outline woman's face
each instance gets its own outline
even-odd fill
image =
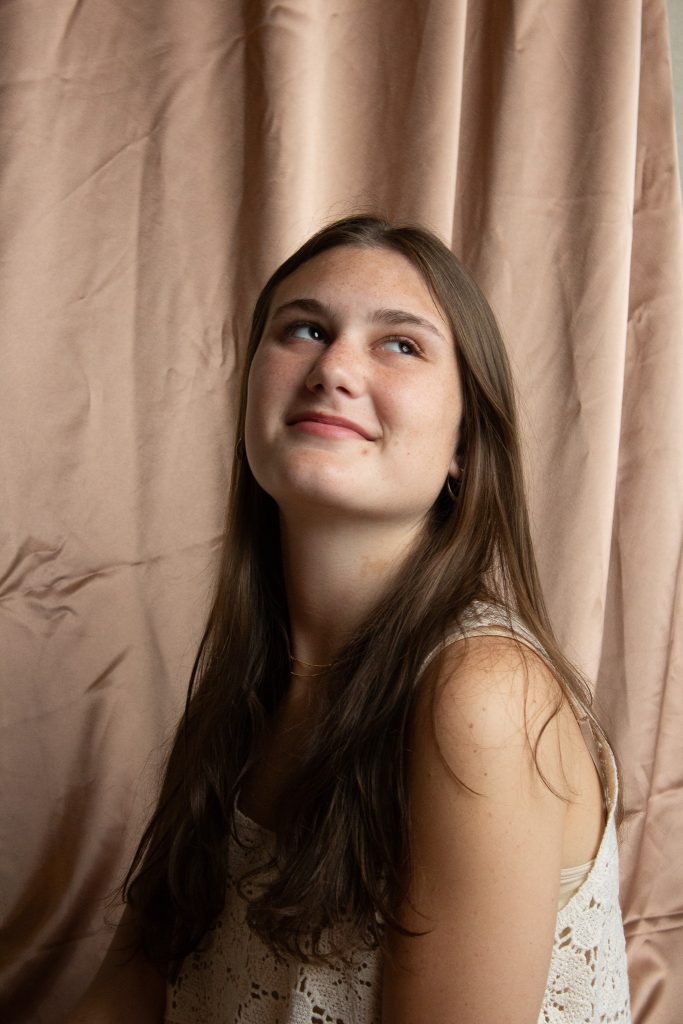
[[[322,253],[300,267],[276,288],[266,325],[249,373],[245,444],[250,467],[261,487],[275,499],[283,513],[336,514],[417,525],[432,506],[449,475],[460,475],[455,456],[462,410],[462,398],[453,337],[422,276],[404,256],[390,249],[342,246]]]

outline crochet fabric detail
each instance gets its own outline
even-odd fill
[[[624,933],[618,898],[619,874],[617,839],[614,808],[616,794],[614,762],[610,751],[610,758],[605,760],[605,768],[611,783],[613,800],[605,830],[593,867],[585,881],[564,908],[558,912],[550,969],[541,1011],[538,1020],[539,1024],[630,1024],[631,1018]]]
[[[381,956],[375,951],[358,954],[353,965],[333,961],[321,966],[277,958],[250,928],[246,919],[246,903],[237,890],[236,881],[267,858],[273,835],[237,811],[237,825],[241,842],[230,839],[229,854],[230,873],[224,911],[205,943],[205,949],[186,958],[176,983],[168,986],[165,1017],[169,1024],[344,1024],[381,1024]],[[631,1018],[623,926],[618,896],[619,876],[615,812],[617,789],[615,762],[610,749],[601,748],[600,753],[610,799],[606,825],[592,869],[572,898],[558,913],[549,973],[538,1024],[630,1024]]]
[[[271,836],[240,814],[239,821],[241,838],[250,844],[243,848],[231,840],[230,855],[234,873],[230,879],[224,913],[209,937],[206,951],[187,957],[175,986],[168,986],[166,1020],[176,1024],[381,1024],[379,954],[370,950],[351,967],[337,962],[322,967],[277,959],[247,925],[244,902],[235,889],[235,879],[259,862]],[[592,871],[566,906],[558,914],[549,975],[538,1024],[631,1024],[622,921],[618,901],[618,855],[614,817],[611,813]]]

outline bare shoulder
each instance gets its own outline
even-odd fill
[[[445,763],[461,781],[479,792],[499,792],[501,782],[511,781],[506,775],[514,764],[518,770],[513,781],[530,785],[540,782],[569,799],[572,789],[572,750],[582,741],[577,737],[574,716],[557,680],[541,656],[513,637],[481,635],[471,636],[448,646],[426,682],[417,723],[416,746],[434,746]]]
[[[390,935],[383,993],[384,1019],[399,1024],[431,1020],[457,1020],[462,1024],[500,1019],[500,1006],[506,1006],[506,1020],[515,1024],[538,1019],[552,951],[568,806],[563,758],[562,718],[567,709],[562,689],[543,659],[510,637],[477,636],[450,645],[425,676],[415,719],[410,768],[411,862],[408,892],[400,912],[400,921],[420,938]]]

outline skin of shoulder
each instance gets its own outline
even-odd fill
[[[554,938],[564,831],[571,786],[563,764],[562,714],[553,715],[562,695],[559,686],[542,659],[510,638],[482,636],[452,644],[425,682],[415,719],[411,768],[412,876],[400,919],[405,927],[424,934],[412,938],[390,932],[385,959],[383,990],[383,1021],[387,1024],[424,1024],[435,1021],[457,1024],[535,1024],[542,1004]]]

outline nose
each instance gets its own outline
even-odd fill
[[[340,390],[351,396],[357,395],[362,389],[365,377],[365,370],[361,351],[351,338],[340,336],[321,350],[310,370],[306,379],[306,387],[314,393]]]

